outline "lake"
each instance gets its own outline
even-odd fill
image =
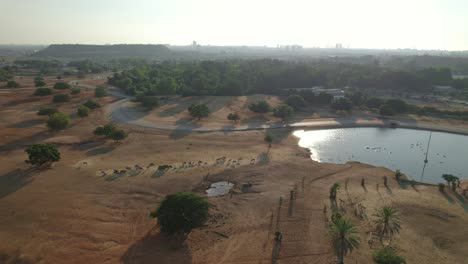
[[[311,158],[316,161],[342,164],[352,160],[373,165],[386,167],[393,170],[400,169],[409,179],[429,183],[445,182],[441,179],[441,174],[452,174],[461,178],[467,178],[468,170],[468,136],[437,132],[432,132],[423,130],[382,128],[346,128],[342,129],[331,129],[307,131],[301,130],[293,132],[299,139],[299,146],[310,149]],[[427,164],[425,160],[429,143],[429,150],[427,156]]]

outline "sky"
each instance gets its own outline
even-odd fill
[[[0,0],[0,44],[118,44],[127,43],[187,45],[195,41],[202,45],[233,45],[270,46],[298,44],[307,47],[330,47],[341,42],[345,47],[390,49],[405,48],[444,50],[468,50],[468,0],[281,0],[90,0]]]

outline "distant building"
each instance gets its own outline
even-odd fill
[[[316,95],[318,95],[323,92],[329,94],[333,96],[333,99],[337,99],[344,98],[345,96],[345,91],[342,89],[326,89],[320,86],[315,86],[317,87],[305,88],[290,88],[287,90],[291,90],[299,92],[302,91],[310,91],[314,93]]]

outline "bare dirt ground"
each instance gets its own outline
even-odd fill
[[[0,263],[333,263],[334,259],[326,226],[331,206],[328,196],[328,188],[338,180],[342,186],[338,193],[337,208],[358,226],[361,239],[361,247],[345,258],[346,263],[372,263],[371,251],[379,242],[371,236],[374,209],[389,203],[402,211],[402,232],[391,242],[409,263],[468,263],[466,251],[468,247],[468,212],[466,197],[450,192],[441,195],[436,186],[414,185],[398,185],[390,170],[357,163],[341,165],[316,163],[310,160],[307,152],[297,146],[297,139],[286,129],[269,130],[275,139],[271,150],[263,141],[264,131],[198,133],[187,131],[162,131],[124,126],[131,134],[123,143],[113,143],[91,135],[94,128],[107,122],[102,109],[93,111],[89,118],[73,118],[71,127],[62,132],[48,132],[44,125],[45,118],[36,116],[35,112],[40,105],[49,104],[51,98],[38,98],[28,101],[33,88],[19,91],[0,90],[0,237]],[[164,195],[178,191],[193,191],[202,195],[210,183],[226,179],[236,184],[232,195],[207,198],[213,206],[207,225],[192,232],[184,242],[169,238],[159,232],[156,221],[148,217],[149,212],[155,209]],[[24,146],[38,142],[50,142],[59,146],[63,158],[48,170],[31,170],[25,162]],[[85,93],[60,107],[61,111],[72,113],[78,104],[91,95]],[[276,230],[283,234],[282,244],[275,246],[273,237]],[[354,214],[354,208],[359,204],[365,207],[364,214]],[[170,165],[174,167],[166,171],[157,170],[159,165]],[[389,176],[389,189],[383,186],[383,175]],[[102,105],[111,102],[112,97],[101,99]],[[365,189],[360,186],[361,177],[366,177]],[[241,188],[244,183],[252,184],[250,188]],[[290,190],[296,191],[290,200]]]

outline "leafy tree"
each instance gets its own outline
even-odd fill
[[[95,97],[99,98],[103,97],[107,95],[107,90],[103,87],[98,86],[98,87],[95,88]]]
[[[270,111],[270,106],[267,101],[266,101],[263,100],[256,103],[251,103],[248,107],[252,112],[259,113],[266,113]]]
[[[206,104],[193,104],[189,106],[188,110],[191,116],[199,119],[199,120],[204,117],[206,117],[209,115],[210,111],[210,110]]]
[[[37,113],[37,115],[45,116],[45,115],[49,116],[53,114],[58,113],[58,108],[54,107],[40,107]]]
[[[70,119],[69,116],[63,113],[57,112],[59,113],[55,113],[49,116],[49,118],[47,121],[47,127],[52,130],[59,131],[57,130],[62,130],[68,127],[70,123]]]
[[[155,108],[159,106],[159,100],[157,97],[149,96],[143,96],[141,99],[141,103],[144,108],[148,110],[154,109]]]
[[[98,103],[94,101],[90,100],[89,100],[83,104],[85,106],[92,110],[96,109],[101,107],[102,106]]]
[[[331,222],[330,231],[332,237],[333,245],[338,257],[338,264],[344,264],[344,256],[360,246],[360,240],[358,236],[358,232],[352,223],[348,219],[344,218],[340,218],[337,220]]]
[[[80,105],[77,109],[77,115],[80,117],[87,117],[89,115],[90,111],[91,110],[87,107],[83,105]]]
[[[189,233],[192,229],[200,226],[204,224],[208,218],[209,204],[205,199],[193,193],[187,192],[181,192],[173,194],[167,195],[161,203],[158,209],[150,213],[150,217],[157,218],[162,231],[170,234],[174,234],[180,232]]]
[[[41,88],[37,88],[33,94],[35,96],[45,96],[50,95],[52,94],[52,90],[51,88],[47,88],[43,87]]]
[[[357,91],[353,91],[349,92],[346,94],[346,98],[348,98],[352,104],[356,106],[360,106],[364,105],[367,101],[367,95],[365,92],[358,90]]]
[[[373,255],[373,260],[378,264],[406,264],[406,260],[402,257],[396,254],[394,249],[388,246],[387,246],[373,252],[372,257]]]
[[[385,116],[392,116],[394,115],[394,111],[393,109],[390,105],[386,104],[385,104],[380,107],[380,115]]]
[[[441,192],[445,192],[445,184],[441,183],[439,183],[438,186],[439,191]]]
[[[455,192],[457,185],[458,181],[459,183],[459,178],[453,175],[449,174],[443,174],[442,177],[447,183],[448,186],[451,186],[453,192],[454,190]]]
[[[93,133],[96,135],[101,136],[110,136],[111,133],[116,130],[116,127],[111,123],[109,123],[103,126],[100,126],[95,129]]]
[[[59,82],[55,83],[55,84],[53,88],[56,89],[62,90],[65,89],[69,89],[70,87],[70,85],[64,82]]]
[[[9,88],[18,88],[20,87],[19,83],[18,83],[15,81],[8,81],[6,87]]]
[[[296,95],[291,95],[286,99],[285,103],[291,107],[295,110],[298,110],[302,108],[306,105],[304,98],[300,95],[298,95],[294,94]]]
[[[330,199],[331,199],[335,200],[336,198],[337,192],[340,188],[340,184],[337,182],[333,184],[330,189],[330,196],[329,194]]]
[[[339,98],[337,99],[332,101],[331,108],[336,110],[347,111],[351,110],[353,106],[352,102],[347,98]]]
[[[398,209],[389,206],[385,206],[375,211],[377,212],[373,215],[377,218],[374,221],[381,243],[383,239],[383,236],[388,235],[390,237],[399,232],[401,228],[400,223],[400,214]]]
[[[70,100],[70,98],[68,94],[57,94],[53,96],[53,102],[56,103],[60,103],[69,102]]]
[[[58,150],[55,146],[48,144],[34,144],[36,145],[29,146],[25,151],[28,155],[28,160],[25,162],[34,166],[41,166],[45,164],[49,164],[60,160],[60,154]]]
[[[280,118],[281,118],[284,120],[289,118],[293,116],[294,112],[293,108],[285,104],[280,104],[273,109],[273,116]]]
[[[46,85],[47,84],[43,81],[39,80],[40,81],[35,81],[35,87],[42,87]]]
[[[81,93],[81,89],[76,87],[75,88],[71,88],[70,92],[73,96],[74,95]]]
[[[394,112],[399,113],[404,113],[407,111],[408,107],[408,106],[405,101],[398,99],[388,99],[385,104],[391,107]]]
[[[236,113],[230,113],[229,115],[228,113],[227,119],[234,122],[234,123],[238,123],[237,122],[240,118],[240,116]]]
[[[177,82],[171,77],[164,77],[159,80],[157,84],[157,90],[158,94],[165,95],[175,94],[177,89]]]
[[[273,142],[273,138],[270,134],[266,134],[264,138],[264,140],[267,144],[268,142],[269,148],[271,148],[271,143]]]
[[[385,102],[386,101],[380,98],[372,97],[368,99],[366,105],[367,103],[367,107],[371,109],[380,109],[380,108]]]
[[[327,105],[331,103],[333,99],[333,96],[325,92],[320,92],[318,96],[317,97],[317,103],[325,105]]]
[[[119,141],[123,140],[128,137],[128,135],[126,131],[118,129],[114,129],[109,135],[109,138],[115,141]]]

